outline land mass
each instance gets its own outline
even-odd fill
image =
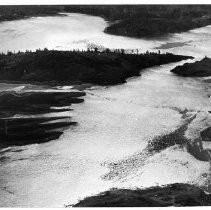
[[[195,186],[186,184],[179,183],[177,184],[173,184],[162,187],[154,187],[146,189],[138,189],[134,190],[126,189],[114,189],[99,194],[99,195],[88,197],[80,201],[76,204],[72,207],[161,207],[174,206],[178,207],[185,206],[211,206],[211,199],[210,195],[206,195],[202,190]]]
[[[132,37],[148,37],[146,38],[162,36],[171,33],[178,33],[201,27],[206,26],[211,24],[211,5],[76,5],[44,6],[38,5],[40,6],[0,6],[0,21],[21,19],[24,18],[37,16],[56,15],[62,12],[74,12],[92,15],[101,16],[111,23],[105,30],[106,33]]]
[[[58,13],[60,10],[61,9],[57,6],[51,6],[39,5],[35,6],[31,5],[13,5],[9,6],[0,6],[0,22],[2,21],[6,21],[17,20],[31,17],[42,16],[51,16],[58,15]]]
[[[202,61],[197,61],[193,63],[185,63],[184,65],[175,67],[175,68],[170,71],[181,76],[190,77],[204,77],[211,76],[211,59],[206,57],[201,60]]]
[[[6,91],[0,93],[0,149],[3,148],[13,146],[20,146],[30,144],[38,143],[42,143],[57,139],[63,132],[67,127],[74,126],[78,123],[72,121],[68,114],[67,115],[59,116],[58,113],[62,112],[71,111],[70,106],[74,104],[80,103],[84,101],[81,97],[85,95],[85,93],[80,91],[62,92],[55,91],[53,92],[33,92],[35,91],[25,92]],[[57,113],[57,117],[43,116],[43,114],[48,114],[50,113]]]
[[[12,52],[5,53],[0,54],[0,81],[24,83],[35,83],[53,85],[74,85],[87,83],[101,85],[113,85],[125,82],[128,77],[140,75],[140,70],[144,68],[192,58],[193,57],[179,55],[154,53],[136,54],[125,54],[124,50],[116,50],[113,52],[108,49],[100,51],[96,48],[92,50],[82,51],[58,51],[45,49],[41,50],[12,53]],[[14,145],[23,145],[37,143],[42,143],[59,138],[65,128],[70,126],[74,126],[77,122],[72,122],[69,115],[55,118],[49,117],[39,117],[40,114],[56,113],[70,111],[71,104],[84,102],[82,97],[86,94],[82,91],[72,92],[60,92],[56,91],[44,92],[31,91],[25,92],[5,91],[0,94],[0,137],[1,139],[0,148],[8,147]],[[15,117],[17,115],[24,115],[24,117]]]
[[[49,83],[59,84],[86,83],[90,83],[100,85],[112,85],[125,82],[127,78],[140,75],[140,70],[146,68],[151,67],[156,65],[160,65],[192,58],[191,56],[175,55],[170,53],[162,54],[158,53],[132,54],[125,54],[123,50],[117,50],[112,53],[109,49],[99,52],[97,48],[93,51],[88,50],[86,51],[60,51],[43,49],[45,50],[38,50],[34,52],[26,51],[28,52],[19,52],[15,53],[9,52],[6,54],[0,54],[0,81],[13,81]]]
[[[146,38],[163,36],[169,33],[178,33],[205,26],[211,24],[211,7],[207,5],[153,5],[122,5],[102,6],[72,6],[66,7],[67,11],[83,13],[87,14],[100,16],[111,22],[111,23],[105,30],[106,33],[125,36],[141,38],[139,37],[146,37]]]

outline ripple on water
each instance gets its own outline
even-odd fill
[[[207,161],[201,161],[192,156],[182,145],[171,145],[155,153],[147,153],[146,147],[153,137],[168,134],[181,126],[184,120],[178,110],[186,110],[204,113],[210,110],[210,100],[207,95],[211,92],[208,84],[197,78],[182,78],[171,74],[170,70],[179,63],[175,63],[148,69],[142,73],[141,77],[129,79],[128,83],[107,88],[103,87],[89,88],[83,104],[73,105],[74,111],[70,113],[73,119],[79,123],[77,127],[66,130],[59,140],[41,144],[35,144],[16,148],[19,152],[9,151],[3,154],[10,158],[1,163],[0,184],[0,202],[1,206],[42,207],[60,207],[68,203],[74,203],[80,198],[106,190],[112,187],[144,187],[179,182],[186,182],[196,184],[205,188],[209,185],[210,165]],[[76,14],[71,14],[65,17],[43,17],[0,23],[1,51],[34,49],[47,47],[51,49],[58,46],[62,49],[78,48],[83,49],[87,47],[87,43],[113,48],[138,48],[142,51],[149,50],[166,43],[189,42],[188,45],[180,46],[172,45],[173,47],[162,52],[168,51],[178,54],[192,55],[198,58],[211,55],[209,47],[211,43],[210,33],[211,27],[206,27],[185,33],[177,34],[163,40],[151,40],[135,39],[109,35],[102,32],[107,24],[102,18]],[[122,179],[106,180],[101,178],[110,172],[106,165],[101,165],[105,162],[109,164],[124,162],[116,166],[125,171],[128,165],[132,173],[126,173]],[[189,127],[188,136],[196,135],[193,124]],[[21,36],[12,38],[16,32],[25,34]],[[20,85],[12,85],[8,88],[18,87]],[[60,89],[69,89],[69,87],[64,87]],[[210,147],[206,142],[205,147]]]

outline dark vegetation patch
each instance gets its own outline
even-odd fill
[[[54,15],[58,15],[58,13],[60,10],[61,9],[57,6],[50,6],[39,5],[35,6],[25,5],[12,5],[10,6],[0,6],[0,21],[7,21],[21,19],[30,17],[43,16],[49,15],[50,16]]]
[[[169,33],[177,33],[187,31],[196,28],[205,26],[211,24],[211,5],[111,5],[104,5],[80,6],[66,6],[65,9],[66,11],[83,13],[93,15],[101,16],[114,23],[105,29],[105,32],[112,34],[133,37],[150,37],[161,36],[165,35]]]
[[[180,145],[182,147],[187,146],[191,152],[192,146],[189,142],[185,137],[185,131],[186,131],[189,124],[190,123],[195,119],[196,115],[190,116],[192,117],[187,117],[186,115],[188,111],[187,109],[183,110],[173,108],[182,114],[182,120],[183,118],[184,122],[182,125],[172,132],[168,134],[157,136],[153,138],[142,152],[129,157],[119,161],[115,162],[108,163],[104,163],[105,166],[109,168],[109,173],[107,173],[101,178],[108,180],[115,179],[124,179],[128,174],[133,173],[138,170],[145,165],[146,162],[149,157],[158,153],[168,148],[169,147],[176,145]],[[196,152],[193,154],[197,159],[204,160],[204,156],[200,154],[198,153],[200,152]]]
[[[19,146],[36,143],[42,143],[59,138],[59,137],[63,132],[65,128],[76,125],[76,122],[72,122],[69,116],[47,117],[42,117],[37,114],[46,114],[54,112],[70,111],[71,109],[62,107],[66,106],[70,106],[74,103],[79,103],[83,102],[83,99],[78,97],[84,96],[86,94],[83,92],[27,92],[23,93],[7,92],[2,92],[0,95],[0,148],[3,148],[11,146]],[[51,109],[52,106],[56,107],[61,109]],[[20,117],[15,117],[15,115],[25,115]],[[32,117],[28,115],[34,115]]]
[[[0,21],[13,20],[35,16],[56,15],[60,12],[74,12],[100,16],[113,23],[104,30],[107,33],[132,37],[147,37],[162,36],[170,33],[181,32],[211,24],[211,5],[64,5],[44,6],[38,5],[40,6],[0,6]]]
[[[83,98],[77,98],[85,95],[85,93],[83,92],[32,92],[18,93],[11,91],[12,92],[7,91],[9,92],[1,92],[0,95],[0,116],[4,116],[7,114],[8,116],[12,116],[15,114],[27,114],[25,115],[34,114],[39,114],[53,112],[61,112],[70,110],[69,108],[65,108],[63,109],[62,107],[69,106],[74,103],[79,103],[83,102]],[[62,108],[60,109],[53,109],[50,107],[60,107]]]
[[[192,114],[190,117],[188,113],[190,110],[185,109],[183,110],[179,108],[172,107],[173,110],[178,111],[182,116],[180,117],[184,120],[181,126],[174,130],[174,131],[167,134],[154,137],[148,144],[144,150],[139,153],[135,154],[124,159],[119,161],[113,162],[106,162],[102,165],[109,168],[109,172],[102,176],[103,179],[108,180],[116,179],[119,180],[124,180],[124,178],[131,174],[133,174],[145,165],[148,158],[170,147],[177,145],[181,148],[186,148],[188,153],[189,153],[198,160],[203,161],[210,161],[210,156],[209,151],[205,150],[202,145],[202,141],[204,141],[205,137],[210,139],[211,134],[210,127],[201,132],[201,138],[191,141],[185,137],[185,133],[188,128],[188,125],[196,118],[197,114]]]
[[[179,207],[184,206],[211,206],[211,196],[206,194],[199,188],[188,184],[184,184],[176,183],[177,184],[172,184],[160,187],[155,187],[144,189],[138,189],[134,190],[126,189],[113,189],[104,192],[97,195],[88,197],[80,201],[76,204],[72,207],[160,207],[175,206]]]
[[[211,16],[204,18],[199,18],[191,19],[188,17],[180,18],[182,19],[173,18],[167,19],[169,18],[142,18],[126,19],[121,21],[106,28],[105,32],[112,34],[121,35],[132,37],[150,37],[150,38],[162,36],[171,33],[177,33],[190,30],[196,28],[202,27],[211,24]]]
[[[14,53],[10,52],[6,54],[0,54],[0,81],[31,83],[37,82],[42,83],[47,83],[57,85],[63,85],[82,84],[89,83],[103,85],[112,85],[125,82],[128,77],[134,76],[138,76],[141,69],[156,65],[167,64],[165,63],[180,61],[184,59],[188,59],[193,57],[179,55],[154,53],[136,54],[125,54],[124,50],[117,50],[113,53],[108,49],[100,52],[97,48],[85,51],[72,51],[38,50],[34,52],[27,51]],[[16,145],[23,145],[35,143],[41,143],[56,139],[63,133],[63,129],[67,127],[76,124],[68,120],[56,122],[48,122],[50,119],[43,117],[42,119],[35,117],[31,119],[29,115],[45,114],[62,112],[71,110],[68,106],[75,103],[80,103],[84,101],[80,97],[86,94],[83,92],[31,92],[16,93],[18,92],[4,92],[0,93],[0,147],[6,147]],[[27,117],[16,118],[15,115],[24,115]],[[51,107],[57,107],[57,110]]]
[[[125,54],[123,49],[112,52],[108,49],[101,52],[100,53],[96,47],[93,51],[88,50],[86,51],[62,51],[48,50],[46,49],[33,52],[19,52],[15,53],[9,52],[6,54],[0,54],[0,80],[5,81],[4,80],[30,82],[54,82],[59,84],[64,83],[69,84],[77,82],[97,84],[100,85],[112,85],[125,82],[128,77],[136,76],[140,75],[139,70],[157,65],[170,63],[192,58],[189,56],[175,55],[170,53],[163,54],[157,53],[131,54]]]
[[[202,77],[211,76],[211,59],[206,57],[201,60],[202,61],[197,61],[193,63],[185,63],[184,65],[175,67],[175,68],[170,71],[172,72],[179,75],[183,76],[196,77]]]

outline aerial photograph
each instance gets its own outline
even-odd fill
[[[83,4],[71,4],[66,4],[34,4],[0,4],[0,207],[31,208],[37,207],[41,208],[102,207],[162,207],[211,206],[211,4],[126,4],[123,0],[120,4],[93,4],[91,0]]]

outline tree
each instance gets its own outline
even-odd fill
[[[99,52],[97,47],[95,47],[94,50],[95,52]]]
[[[125,54],[125,50],[123,49],[121,49],[121,53],[124,54]]]
[[[109,48],[106,48],[105,51],[106,53],[110,53],[111,52]]]

